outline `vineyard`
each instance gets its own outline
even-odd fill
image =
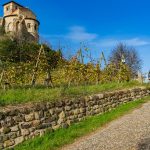
[[[129,81],[131,78],[131,71],[128,66],[120,61],[117,65],[112,63],[107,63],[103,53],[102,54],[99,60],[95,60],[88,54],[90,53],[87,48],[78,50],[76,55],[69,59],[65,59],[62,54],[61,50],[54,51],[48,46],[44,44],[30,43],[24,43],[13,40],[13,41],[7,38],[1,39],[0,44],[0,82],[1,88],[5,89],[9,88],[25,86],[45,86],[49,87],[68,86],[91,85],[96,84],[114,82],[118,82]],[[101,64],[104,59],[105,65],[102,69]],[[88,62],[84,63],[85,60],[89,60]]]
[[[29,87],[36,86],[57,87],[64,86],[66,87],[84,85],[92,85],[104,83],[129,81],[131,78],[131,71],[128,66],[124,63],[120,61],[117,65],[112,63],[107,63],[103,53],[102,54],[99,60],[95,60],[91,57],[90,53],[86,48],[78,50],[76,55],[69,59],[65,59],[61,51],[61,50],[54,51],[48,46],[44,44],[30,43],[21,43],[17,41],[13,41],[7,38],[1,40],[0,43],[0,84],[2,89],[12,88],[17,87]],[[105,65],[102,69],[102,61],[106,62]],[[90,60],[88,62],[84,63],[86,60]]]

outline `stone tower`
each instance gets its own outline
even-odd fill
[[[37,41],[39,40],[39,36],[38,31],[40,22],[36,19],[36,15],[28,8],[26,8],[23,6],[13,1],[11,1],[9,2],[4,4],[3,7],[4,11],[4,15],[3,18],[0,18],[0,26],[1,24],[4,28],[6,33],[13,35],[16,34],[21,35],[25,35],[28,40],[32,40]]]

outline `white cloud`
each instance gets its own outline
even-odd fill
[[[149,40],[145,40],[138,38],[131,38],[133,39],[129,39],[122,41],[129,45],[134,46],[142,46],[149,45],[150,43],[150,41]]]
[[[59,34],[61,35],[45,35],[41,34],[41,37],[46,38],[50,40],[61,39],[65,40],[69,40],[76,43],[77,42],[89,42],[93,41],[97,39],[98,35],[94,33],[91,33],[87,32],[85,28],[81,26],[73,26],[68,28],[68,33],[67,33],[63,35]]]
[[[63,35],[44,35],[45,38],[49,39],[50,42],[52,42],[52,44],[57,42],[58,44],[58,40],[65,42],[61,44],[65,44],[66,42],[72,44],[73,47],[75,47],[81,42],[87,42],[87,43],[92,46],[89,46],[93,49],[100,49],[104,48],[109,49],[113,48],[117,44],[121,42],[126,44],[130,46],[138,47],[143,46],[150,45],[150,39],[146,38],[137,37],[122,39],[121,40],[118,36],[117,38],[111,37],[113,38],[99,37],[101,36],[95,33],[91,33],[87,31],[85,27],[81,26],[72,26],[68,28],[68,33],[67,33]]]
[[[122,43],[124,43],[128,45],[129,46],[137,47],[150,45],[150,41],[149,39],[133,38],[127,39],[111,38],[106,38],[102,39],[97,39],[92,41],[91,44],[92,46],[98,49],[99,48],[112,48],[117,45],[117,44],[121,42]]]
[[[81,26],[73,26],[69,28],[69,32],[66,36],[66,38],[67,38],[73,41],[78,42],[83,42],[84,41],[89,42],[94,40],[99,36],[97,34],[93,33],[91,33],[87,32],[85,28]]]

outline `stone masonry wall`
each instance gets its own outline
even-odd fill
[[[4,108],[0,107],[0,149],[5,149],[11,147],[13,147],[18,144],[26,140],[34,137],[39,135],[43,135],[47,130],[51,131],[55,130],[59,128],[67,128],[71,124],[80,121],[87,116],[90,116],[107,112],[115,108],[119,105],[137,99],[150,95],[150,89],[137,88],[137,89],[117,91],[113,92],[109,92],[101,94],[98,94],[77,99],[73,99],[69,100],[53,102],[44,102],[40,103],[15,106],[6,107]]]

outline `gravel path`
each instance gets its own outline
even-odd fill
[[[119,119],[114,121],[109,124],[104,128],[97,131],[86,137],[84,137],[78,140],[74,143],[68,146],[63,148],[62,150],[150,150],[150,102],[148,102],[138,109],[133,111],[132,113],[124,116]]]

